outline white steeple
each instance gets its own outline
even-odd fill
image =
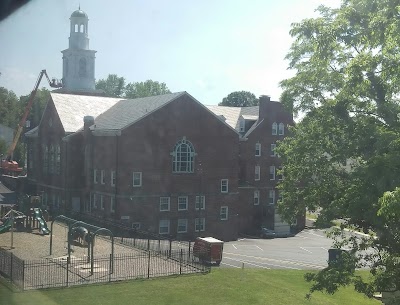
[[[69,48],[63,51],[63,91],[79,91],[90,92],[95,90],[95,55],[96,51],[89,49],[88,26],[88,17],[86,13],[82,11],[80,8],[72,13],[70,19],[70,27]]]

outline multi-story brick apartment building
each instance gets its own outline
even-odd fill
[[[274,208],[279,195],[276,189],[276,183],[279,179],[277,171],[281,163],[273,151],[277,140],[282,139],[286,132],[286,126],[293,123],[292,116],[284,110],[279,102],[271,102],[267,96],[260,97],[260,107],[236,107],[205,106],[185,92],[128,100],[121,98],[101,97],[94,87],[94,51],[88,52],[87,14],[77,10],[71,16],[70,49],[64,51],[63,89],[52,93],[39,125],[26,134],[28,141],[28,178],[33,193],[42,194],[43,203],[55,210],[69,209],[116,220],[149,231],[181,238],[210,235],[227,240],[235,239],[239,233],[250,230],[263,224],[275,229],[283,228]]]

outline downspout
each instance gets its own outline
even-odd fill
[[[114,211],[114,218],[116,218],[117,212],[117,208],[118,204],[117,204],[118,186],[118,170],[119,166],[118,164],[119,158],[118,153],[119,155],[119,135],[116,135],[116,150],[115,169],[115,188]]]

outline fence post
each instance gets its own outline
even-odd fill
[[[24,292],[25,288],[25,284],[24,286],[25,278],[25,260],[23,260],[22,263],[22,289]]]
[[[150,251],[150,239],[148,239],[148,241],[147,250]]]
[[[13,253],[11,253],[10,260],[10,278],[12,284],[13,282]]]
[[[113,261],[112,263],[113,256],[114,255],[110,254],[109,269],[109,282],[111,282],[111,275],[113,271],[112,268],[113,270],[113,265],[112,267]]]
[[[184,249],[180,249],[180,273],[179,273],[181,276],[182,272],[182,256],[183,252],[182,254],[183,250]]]
[[[158,248],[160,254],[161,252],[161,248],[160,241],[160,237],[158,240]]]
[[[190,260],[190,258],[191,250],[190,252],[191,248],[191,241],[189,241],[188,253],[188,257]]]
[[[173,240],[169,239],[169,253],[168,257],[170,258],[171,257],[172,245],[172,241]]]
[[[150,266],[151,254],[149,250],[148,252],[148,272],[147,276],[148,280],[150,276]]]
[[[69,285],[68,280],[69,282],[69,270],[70,258],[68,255],[67,259],[66,274],[66,287],[70,286]]]
[[[133,240],[133,245],[136,246],[136,235]]]

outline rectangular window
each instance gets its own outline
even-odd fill
[[[160,197],[160,211],[169,211],[170,209],[170,197]]]
[[[278,134],[280,135],[284,135],[284,131],[285,127],[283,123],[279,123],[279,130]]]
[[[255,146],[255,156],[261,156],[261,145],[260,143],[256,143]]]
[[[270,180],[275,180],[275,166],[270,166],[269,173]]]
[[[241,119],[239,122],[239,132],[244,132],[245,130],[245,120]]]
[[[223,220],[227,220],[228,218],[228,207],[226,206],[221,206],[220,211],[220,219]]]
[[[102,195],[100,195],[100,206],[101,210],[104,210],[104,196]]]
[[[195,230],[196,232],[205,231],[205,218],[196,218],[195,221]]]
[[[275,190],[269,190],[269,203],[270,205],[274,205],[275,203]]]
[[[181,196],[179,197],[178,198],[178,209],[179,211],[183,210],[187,210],[188,208],[188,197],[186,196]]]
[[[110,197],[110,210],[113,214],[115,211],[115,197]]]
[[[141,223],[137,222],[133,222],[132,224],[132,228],[136,230],[140,230],[141,226]]]
[[[205,196],[196,196],[196,200],[195,207],[196,210],[205,210]]]
[[[278,126],[276,122],[275,121],[272,125],[272,135],[277,135],[278,131]]]
[[[187,231],[188,220],[186,219],[178,219],[177,233],[186,233]]]
[[[105,184],[105,170],[101,170],[100,177],[101,184]]]
[[[255,190],[254,193],[254,205],[259,205],[260,199],[260,194],[259,190]]]
[[[141,187],[142,185],[142,172],[133,172],[133,186],[136,187]]]
[[[228,179],[221,179],[221,193],[228,193]]]
[[[278,191],[278,201],[281,202],[282,202],[283,198],[282,191]]]
[[[115,186],[116,182],[116,173],[115,171],[111,171],[111,186]]]
[[[274,142],[272,145],[271,143],[271,150],[270,155],[274,157],[276,156],[276,151],[275,153],[276,145]]]
[[[97,169],[94,169],[93,172],[93,180],[94,184],[97,184],[98,182],[97,171],[98,173]]]
[[[279,165],[278,170],[277,176],[278,180],[283,180],[282,166],[280,166]]]
[[[97,208],[97,197],[95,193],[93,193],[92,198],[92,204],[93,208]]]
[[[159,225],[159,234],[169,234],[170,224],[170,220],[160,220]]]
[[[255,166],[255,181],[259,181],[260,179],[260,166],[256,165],[258,166]]]

